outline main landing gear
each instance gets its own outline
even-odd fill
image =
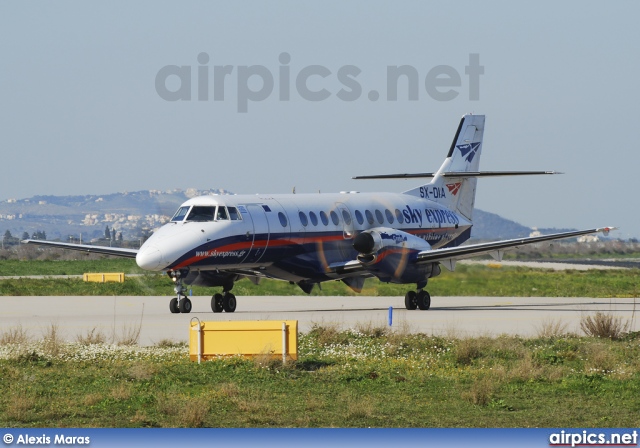
[[[431,300],[430,294],[426,291],[420,289],[417,291],[410,291],[406,293],[405,298],[405,306],[407,310],[414,310],[418,308],[421,310],[427,310],[430,308]]]
[[[224,291],[223,294],[216,294],[212,297],[211,302],[211,307],[214,313],[219,313],[223,311],[231,313],[235,311],[237,303],[235,295],[228,291]]]

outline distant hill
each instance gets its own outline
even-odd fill
[[[489,240],[500,239],[508,239],[524,237],[528,237],[533,229],[522,225],[513,221],[503,218],[496,214],[487,212],[475,208],[473,217],[474,219],[474,225],[472,229],[471,237],[475,239]]]
[[[44,231],[49,239],[68,240],[70,235],[77,237],[81,234],[84,242],[104,236],[105,227],[113,228],[122,233],[125,239],[135,239],[145,232],[158,227],[168,221],[180,204],[192,197],[213,194],[231,194],[223,189],[202,190],[188,189],[182,190],[159,191],[155,190],[118,193],[103,195],[69,196],[36,196],[26,199],[0,201],[0,236],[8,229],[14,237],[21,237],[25,231],[30,235],[37,231]],[[533,229],[494,214],[475,209],[474,214],[474,226],[472,230],[472,239],[505,239],[529,236]]]
[[[83,242],[104,236],[105,227],[113,228],[122,233],[125,239],[135,239],[145,232],[158,227],[168,221],[180,204],[195,196],[215,194],[229,194],[227,190],[217,189],[204,190],[188,189],[164,191],[154,190],[118,193],[103,195],[69,196],[35,196],[31,198],[18,200],[12,199],[0,202],[0,232],[4,233],[8,228],[14,237],[21,237],[24,232],[31,234],[37,231],[45,231],[48,239],[56,239],[67,240],[71,234],[77,237],[82,234]]]

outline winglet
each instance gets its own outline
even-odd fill
[[[599,228],[598,227],[597,232],[602,232],[604,236],[608,236],[611,230],[618,230],[618,228],[616,227],[610,226],[612,227],[607,227]]]

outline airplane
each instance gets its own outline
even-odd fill
[[[529,244],[602,232],[606,235],[616,227],[604,227],[492,242],[462,245],[471,235],[477,179],[486,177],[557,174],[553,171],[479,171],[486,116],[467,114],[462,117],[446,157],[438,171],[429,173],[358,176],[353,179],[431,178],[430,182],[401,193],[371,193],[343,192],[339,193],[201,196],[190,199],[181,205],[168,223],[155,231],[138,250],[26,239],[26,243],[133,258],[145,270],[166,272],[174,282],[175,297],[169,303],[170,313],[189,313],[193,309],[185,285],[222,287],[222,292],[212,295],[211,308],[214,313],[236,311],[237,299],[231,291],[238,280],[248,278],[257,284],[261,278],[279,279],[297,284],[308,295],[315,285],[327,281],[340,280],[357,293],[362,291],[365,279],[375,277],[384,282],[417,285],[406,293],[404,302],[407,310],[429,310],[431,303],[430,295],[425,289],[429,280],[441,274],[441,266],[453,272],[458,260],[486,254],[501,262],[505,251]]]

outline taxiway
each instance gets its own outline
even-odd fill
[[[19,325],[35,338],[40,338],[52,324],[57,326],[64,339],[71,340],[95,328],[110,338],[140,326],[140,345],[153,345],[164,339],[180,342],[188,340],[189,322],[194,316],[203,321],[254,320],[298,320],[300,331],[306,332],[314,325],[335,325],[343,329],[361,326],[388,326],[389,307],[393,308],[392,328],[405,331],[447,335],[461,337],[482,335],[517,334],[523,336],[535,336],[545,323],[552,321],[561,322],[567,331],[581,334],[579,323],[582,316],[600,311],[609,312],[626,320],[635,318],[636,299],[505,297],[433,297],[431,310],[425,311],[406,311],[403,297],[372,297],[270,296],[238,297],[238,307],[235,313],[212,313],[209,297],[192,297],[193,311],[189,314],[170,314],[167,297],[51,297],[0,297],[1,306],[0,327],[5,330]]]

